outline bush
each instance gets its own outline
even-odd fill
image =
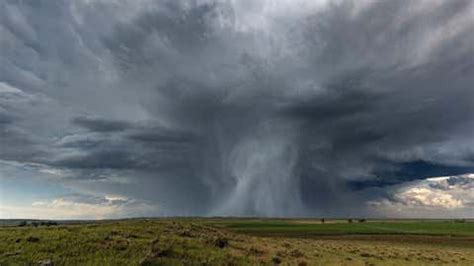
[[[281,264],[282,260],[278,257],[273,257],[272,260],[273,263],[276,264]]]
[[[219,248],[224,248],[228,246],[229,244],[227,239],[219,237],[220,238],[217,238],[214,242],[214,246],[218,247]]]

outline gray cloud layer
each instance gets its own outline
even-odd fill
[[[415,162],[448,170],[454,167],[474,170],[474,6],[472,1],[338,1],[325,4],[271,2],[119,1],[112,3],[104,1],[2,1],[0,11],[0,159],[27,164],[33,163],[68,172],[61,182],[80,190],[100,193],[114,193],[159,203],[160,214],[211,215],[341,215],[366,214],[365,202],[389,192],[369,186],[389,179],[391,184],[404,183],[404,170]],[[114,182],[113,176],[125,176],[129,182]],[[427,177],[421,173],[409,179]]]

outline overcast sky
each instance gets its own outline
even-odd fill
[[[371,1],[251,0],[217,1],[80,0],[74,1],[0,0],[0,218],[114,218],[140,216],[196,215],[354,217],[474,217],[474,0]]]

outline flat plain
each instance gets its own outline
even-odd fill
[[[307,219],[177,218],[149,219],[139,219],[73,222],[62,222],[35,226],[31,224],[19,226],[14,223],[3,222],[0,228],[0,265],[206,265],[407,265],[474,265],[474,221],[470,220],[333,220]]]

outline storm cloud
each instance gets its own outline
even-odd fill
[[[106,210],[105,216],[156,215],[361,216],[394,215],[375,207],[416,196],[418,192],[434,194],[432,186],[403,191],[393,190],[436,176],[458,176],[474,172],[474,5],[470,0],[440,1],[71,1],[5,1],[0,2],[0,158],[5,165],[4,171],[14,176],[16,168],[32,167],[50,176],[42,176],[46,185],[53,182],[67,188],[72,196],[50,199],[34,206],[54,206],[60,203],[77,204],[82,208],[97,203],[97,211]],[[455,215],[472,215],[472,205],[452,201],[460,210]],[[444,205],[429,204],[427,212],[431,217],[443,212]],[[133,214],[124,205],[131,203],[144,209]],[[112,203],[110,194],[123,201]]]

